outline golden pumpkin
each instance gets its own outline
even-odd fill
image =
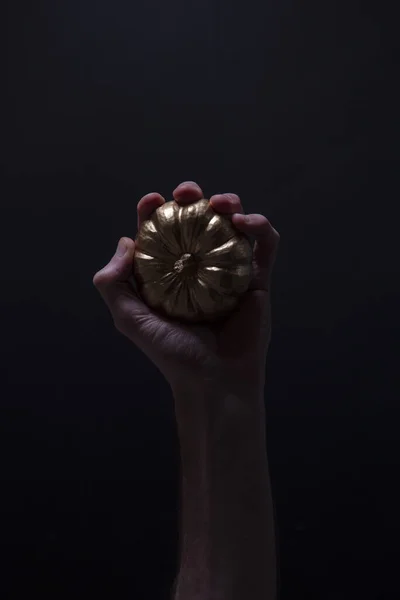
[[[147,305],[169,318],[192,322],[213,321],[226,314],[238,305],[240,297],[248,288],[252,274],[252,249],[249,239],[235,228],[228,217],[215,212],[207,199],[202,200],[183,206],[172,200],[157,208],[149,219],[143,222],[136,237],[136,244],[133,262],[133,272],[138,292]]]

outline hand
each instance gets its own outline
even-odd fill
[[[259,214],[244,215],[239,197],[234,194],[218,194],[209,199],[215,212],[228,215],[237,229],[255,238],[253,261],[253,278],[237,309],[220,322],[207,325],[188,325],[169,320],[155,313],[139,298],[130,282],[135,244],[131,238],[122,237],[116,253],[106,266],[95,274],[93,282],[109,308],[116,328],[142,350],[158,368],[172,387],[187,382],[193,386],[200,381],[221,381],[262,383],[264,379],[265,361],[271,334],[270,282],[280,236],[265,217]],[[205,197],[198,185],[192,182],[186,182],[179,185],[173,193],[174,200],[181,205],[194,202]],[[149,193],[140,200],[137,207],[138,227],[166,200],[157,193]]]

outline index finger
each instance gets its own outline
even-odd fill
[[[150,218],[152,214],[158,207],[162,206],[165,202],[165,198],[158,193],[154,192],[147,194],[140,199],[137,206],[137,226],[139,230],[144,221]]]

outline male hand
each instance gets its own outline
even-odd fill
[[[216,212],[229,215],[234,226],[240,231],[255,238],[253,257],[253,277],[249,289],[244,295],[238,307],[222,321],[206,325],[188,325],[170,320],[155,313],[139,298],[130,282],[135,246],[134,240],[126,237],[121,238],[117,251],[108,264],[94,275],[93,282],[109,308],[116,328],[142,350],[159,369],[173,389],[186,384],[190,387],[205,381],[215,382],[222,381],[235,385],[263,385],[266,354],[269,346],[271,331],[270,289],[272,272],[280,237],[264,215],[256,214],[245,215],[239,197],[234,194],[219,194],[211,197],[209,201]],[[183,182],[173,192],[174,199],[178,204],[185,205],[203,198],[203,192],[195,182]],[[137,207],[138,227],[166,200],[158,193],[149,193],[140,200]]]

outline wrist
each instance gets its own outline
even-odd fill
[[[220,373],[206,373],[200,372],[198,375],[187,377],[180,375],[173,382],[169,381],[171,390],[176,401],[184,397],[186,398],[191,397],[199,402],[203,402],[210,398],[214,400],[228,396],[234,396],[238,398],[251,399],[263,397],[265,384],[265,374],[264,370],[258,369],[253,372],[247,371]]]
[[[209,435],[214,431],[216,435],[222,434],[226,431],[231,431],[235,435],[240,432],[247,431],[253,436],[258,431],[264,436],[265,424],[264,385],[255,381],[247,382],[243,380],[236,382],[232,379],[228,381],[217,379],[204,379],[200,382],[187,382],[182,380],[172,387],[175,412],[179,437],[184,436],[196,442],[196,432],[203,436],[205,432]]]

